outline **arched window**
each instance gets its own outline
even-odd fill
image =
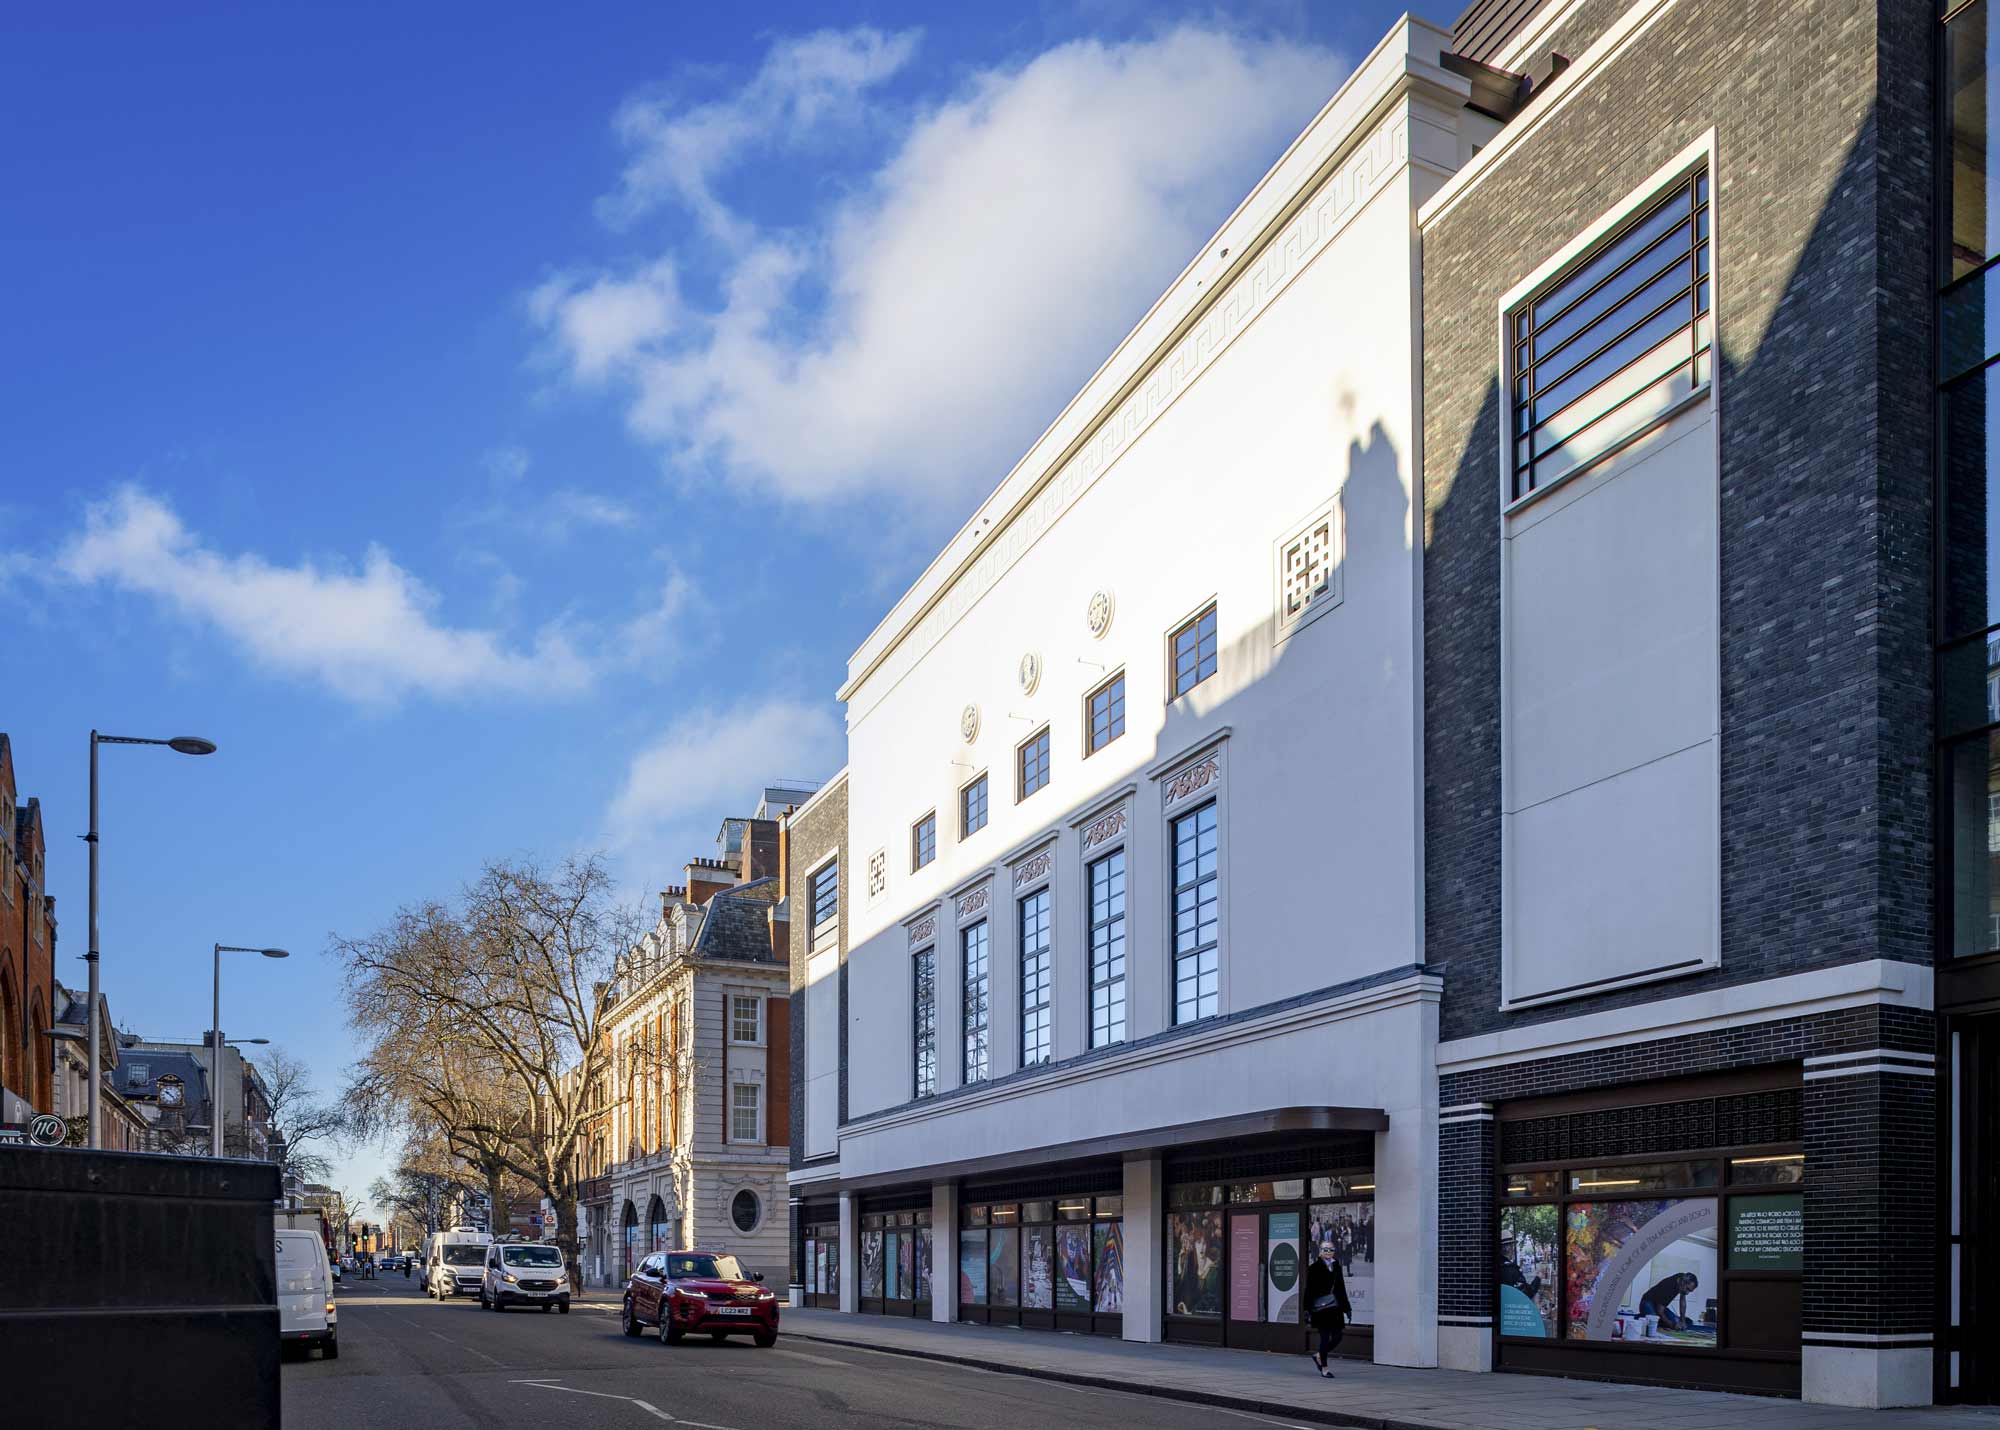
[[[637,1212],[630,1200],[624,1203],[622,1223],[623,1276],[629,1279],[637,1262],[639,1230]]]
[[[667,1239],[667,1223],[666,1212],[661,1198],[655,1194],[651,1201],[648,1218],[649,1226],[649,1250],[655,1252],[678,1248],[670,1248]]]

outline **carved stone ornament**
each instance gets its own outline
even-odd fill
[[[975,703],[967,703],[961,713],[959,728],[963,741],[969,745],[975,742],[980,728],[980,711]]]
[[[909,942],[914,947],[931,942],[936,936],[936,914],[932,912],[908,927]]]
[[[1017,679],[1022,694],[1032,696],[1038,687],[1042,669],[1041,660],[1038,653],[1031,651],[1021,655],[1017,668]]]
[[[1053,850],[1045,850],[1039,854],[1023,862],[1015,867],[1013,875],[1014,887],[1018,890],[1046,877],[1052,868]]]
[[[1171,805],[1220,780],[1222,770],[1218,759],[1212,754],[1174,776],[1167,786],[1164,795],[1164,804]]]
[[[1087,608],[1087,625],[1092,637],[1101,639],[1109,630],[1114,613],[1114,598],[1110,589],[1100,588],[1090,596]]]
[[[961,922],[983,912],[989,907],[991,885],[986,884],[958,899],[956,907],[957,917]]]
[[[1095,820],[1084,829],[1082,837],[1083,848],[1087,850],[1113,839],[1125,831],[1128,820],[1127,807],[1121,807]]]

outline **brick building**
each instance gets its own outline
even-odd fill
[[[52,1027],[56,930],[53,899],[45,894],[46,842],[39,799],[20,798],[10,737],[0,731],[0,1122],[20,1124],[36,1113],[54,1111],[54,1056],[48,1031]]]

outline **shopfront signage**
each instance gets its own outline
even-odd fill
[[[1259,1252],[1259,1216],[1255,1214],[1238,1214],[1230,1218],[1230,1316],[1232,1320],[1255,1321],[1259,1319],[1261,1268]]]
[[[1299,1213],[1270,1213],[1267,1236],[1268,1319],[1273,1323],[1294,1324],[1300,1320],[1299,1291],[1300,1278]]]
[[[1729,1202],[1729,1266],[1734,1270],[1803,1271],[1804,1194],[1792,1193],[1766,1196],[1738,1196]]]

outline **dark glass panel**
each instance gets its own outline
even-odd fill
[[[1949,222],[1947,276],[1954,278],[1967,274],[1995,255],[1996,229],[1995,196],[1991,177],[1996,171],[1995,137],[1989,119],[1995,104],[1996,67],[1988,0],[1981,0],[1955,16],[1945,27],[1944,53],[1946,180]]]
[[[2000,948],[2000,818],[2000,734],[1989,734],[1951,746],[1946,757],[1947,800],[1952,852],[1951,949],[1953,956],[1972,956]]]

